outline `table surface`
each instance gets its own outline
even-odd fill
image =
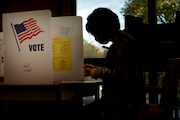
[[[100,79],[96,80],[72,81],[57,81],[52,84],[29,85],[25,84],[26,85],[20,84],[16,85],[12,84],[5,84],[4,82],[0,82],[0,100],[25,100],[42,101],[40,100],[47,101],[56,101],[58,96],[58,99],[65,100],[83,97],[83,96],[94,95],[98,96],[99,93],[98,88],[100,84],[101,86],[102,80]],[[59,97],[60,95],[60,99]]]
[[[95,79],[88,77],[83,80],[75,80],[77,81],[69,80],[55,81],[51,84],[4,84],[6,83],[2,81],[1,80],[0,85],[3,85],[10,86],[8,85],[12,86],[10,85],[19,86],[37,86],[35,85],[39,86],[50,85],[54,85],[69,84],[74,84],[79,83],[77,84],[86,83],[100,83],[101,84],[102,83],[102,79]]]

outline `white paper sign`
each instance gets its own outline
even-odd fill
[[[80,80],[84,80],[84,75],[83,68],[82,68],[84,64],[83,53],[83,47],[82,28],[82,18],[79,16],[65,16],[61,17],[53,17],[52,20],[52,29],[51,27],[52,33],[52,41],[53,45],[52,47],[53,53],[52,57],[53,63],[53,80],[56,81],[62,81],[71,80],[75,81]]]
[[[52,59],[52,52],[51,29],[51,11],[49,10],[38,10],[36,11],[29,11],[10,13],[4,13],[3,16],[3,32],[4,38],[3,38],[5,46],[5,67],[4,65],[5,78],[4,80],[5,84],[52,84],[53,82]]]

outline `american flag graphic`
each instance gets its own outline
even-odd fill
[[[33,19],[33,18],[29,18],[31,19],[26,20],[19,24],[15,24],[14,27],[17,34],[17,36],[19,40],[20,44],[21,43],[25,40],[30,39],[34,36],[36,36],[41,32],[45,32],[36,24],[36,20]]]

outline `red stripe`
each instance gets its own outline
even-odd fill
[[[41,32],[45,32],[42,30],[41,29],[39,26],[37,26],[36,22],[37,21],[32,18],[28,19],[30,20],[23,21],[23,23],[26,29],[27,30],[23,32],[19,34],[18,33],[18,37],[21,44],[24,40],[29,39],[30,39],[34,36],[36,36]]]
[[[30,33],[25,35],[20,38],[19,39],[21,44],[22,42],[20,41],[23,41],[27,39],[30,39],[34,36],[36,36],[41,32],[43,31],[38,31],[35,33]]]

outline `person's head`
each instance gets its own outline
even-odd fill
[[[87,18],[87,22],[86,27],[87,32],[91,33],[99,43],[105,44],[109,42],[112,38],[113,39],[120,29],[120,25],[119,20],[117,15],[109,9],[105,8],[99,8],[95,9]]]

